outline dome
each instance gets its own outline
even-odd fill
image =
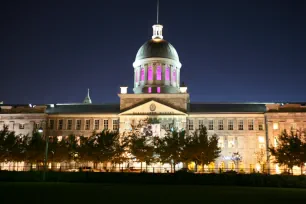
[[[149,40],[141,46],[142,47],[138,50],[135,61],[140,60],[147,58],[151,58],[155,57],[166,58],[174,60],[179,62],[179,58],[177,53],[174,47],[168,42],[164,40]]]

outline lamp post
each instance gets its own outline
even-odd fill
[[[43,177],[43,181],[46,181],[46,174],[47,168],[48,152],[48,148],[49,138],[45,133],[45,138],[46,142],[45,149],[44,166]],[[41,126],[38,131],[39,133],[43,133],[43,129]]]

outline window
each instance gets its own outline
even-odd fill
[[[234,121],[232,120],[228,120],[228,130],[233,130],[234,125]]]
[[[52,131],[54,128],[54,120],[51,120],[49,121],[50,125],[49,123],[49,127]]]
[[[265,148],[265,140],[263,136],[259,136],[258,139],[259,144],[259,148],[261,148],[261,149]]]
[[[248,130],[254,130],[254,121],[252,120],[248,120]]]
[[[170,72],[169,67],[167,67],[165,73],[165,80],[168,81],[170,80]]]
[[[189,130],[193,130],[194,126],[193,124],[193,120],[189,120],[188,127]]]
[[[94,123],[94,128],[95,130],[99,130],[100,129],[99,124],[99,120],[95,120]]]
[[[276,130],[280,127],[279,126],[278,123],[273,123],[273,129]]]
[[[157,87],[157,93],[160,93],[160,89],[161,91],[160,87]]]
[[[24,129],[24,124],[19,124],[19,129]]]
[[[238,130],[243,130],[244,128],[244,121],[243,120],[239,120],[238,123]]]
[[[119,130],[119,120],[113,120],[113,130]]]
[[[199,128],[200,129],[204,127],[204,121],[203,120],[199,120],[198,122]]]
[[[40,123],[35,123],[35,129],[39,129],[40,127]],[[1,127],[0,126],[0,128],[1,128]]]
[[[230,137],[229,135],[228,140],[228,148],[234,148],[235,146],[235,144],[234,137]]]
[[[144,81],[145,77],[145,72],[143,67],[141,70],[141,81]]]
[[[153,80],[153,70],[151,66],[148,68],[148,80]]]
[[[218,130],[223,130],[224,129],[223,124],[223,120],[218,120]]]
[[[58,130],[62,130],[63,128],[63,120],[58,120]]]
[[[72,120],[67,120],[67,130],[71,130],[72,128]]]
[[[85,130],[90,130],[90,120],[86,120],[85,123]]]
[[[148,93],[151,93],[152,92],[152,88],[150,87],[148,87]]]
[[[161,66],[157,66],[156,74],[156,78],[157,80],[161,80],[162,76],[162,73]]]
[[[223,137],[220,137],[218,141],[218,147],[220,148],[224,148],[224,142]]]
[[[239,138],[238,136],[238,148],[244,148],[244,137],[240,136]]]
[[[108,120],[104,120],[104,129],[107,130],[108,128]]]
[[[81,120],[76,120],[76,130],[80,130],[81,128]]]
[[[258,130],[263,130],[263,121],[258,121]]]
[[[209,120],[208,123],[208,130],[213,130],[214,128],[214,121],[213,120]]]
[[[291,129],[294,130],[298,129],[297,128],[297,124],[296,123],[292,123],[291,125]]]
[[[175,82],[176,82],[176,70],[174,68],[172,75],[172,81]]]

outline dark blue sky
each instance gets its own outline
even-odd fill
[[[86,94],[87,88],[91,88],[91,97],[94,103],[120,102],[117,95],[120,85],[128,85],[131,93],[133,84],[133,63],[136,54],[141,45],[152,36],[152,26],[156,20],[156,1],[132,0],[54,0],[36,1],[13,0],[1,3],[0,12],[1,31],[0,62],[1,75],[0,86],[0,101],[7,103],[53,103],[82,102]],[[193,102],[241,102],[306,101],[306,2],[302,0],[191,0],[187,1],[169,0],[160,0],[160,23],[164,25],[164,37],[176,48],[182,64],[181,79],[186,83]]]

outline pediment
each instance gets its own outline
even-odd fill
[[[152,100],[145,103],[132,108],[124,111],[118,115],[187,115],[187,114],[179,110],[173,108],[161,103],[154,100]]]

